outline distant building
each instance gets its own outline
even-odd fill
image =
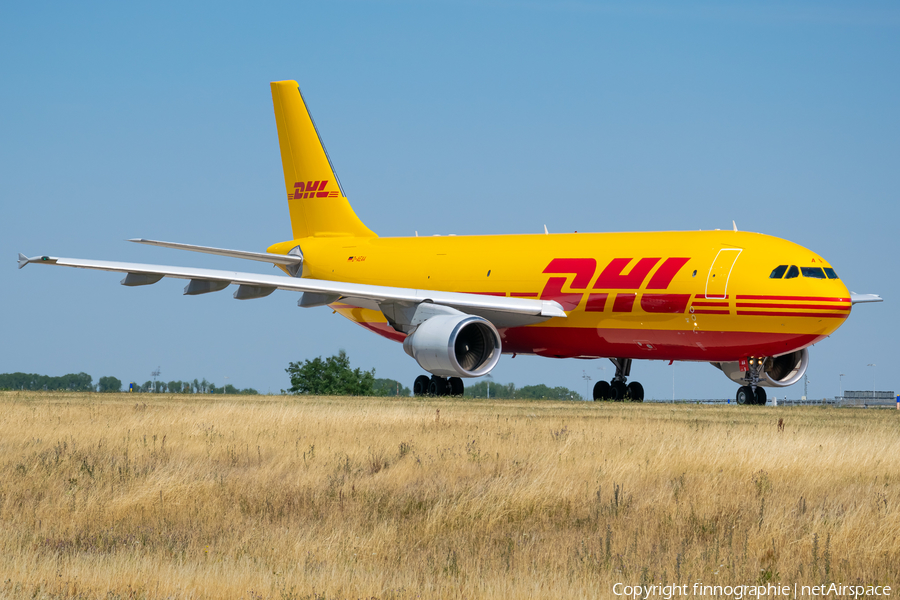
[[[835,403],[839,405],[848,406],[884,406],[893,405],[898,401],[894,391],[851,391],[849,390],[844,392],[844,396],[835,397]]]

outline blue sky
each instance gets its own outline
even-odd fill
[[[300,83],[348,197],[363,221],[380,235],[509,233],[640,230],[740,228],[790,239],[827,257],[852,291],[882,294],[884,304],[858,306],[839,332],[811,349],[809,396],[836,396],[842,372],[844,389],[899,388],[892,367],[897,363],[895,302],[900,296],[896,262],[900,155],[900,11],[894,3],[764,2],[760,3],[424,2],[343,2],[313,3],[21,3],[0,8],[0,250],[9,262],[0,272],[3,325],[0,372],[86,373],[143,382],[158,365],[164,380],[202,378],[275,392],[287,386],[286,363],[347,350],[353,364],[409,384],[421,371],[397,344],[378,338],[324,309],[298,309],[295,295],[283,291],[261,300],[235,302],[230,292],[183,298],[181,280],[132,289],[119,285],[119,274],[36,267],[16,270],[16,252],[270,272],[271,267],[126,243],[132,236],[258,251],[291,237],[268,81],[294,78]],[[709,365],[640,362],[631,371],[653,398],[671,398],[673,372],[677,397],[732,397],[736,386]],[[584,391],[583,371],[594,380],[613,375],[609,362],[518,357],[503,357],[492,377],[501,383],[562,385]],[[802,384],[774,394],[800,397]]]

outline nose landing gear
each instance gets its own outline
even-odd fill
[[[765,405],[767,401],[767,397],[764,388],[759,385],[760,377],[764,360],[760,358],[750,358],[748,361],[748,370],[745,379],[749,384],[742,386],[738,389],[736,396],[736,402],[740,405]]]
[[[600,381],[595,384],[593,391],[593,400],[608,400],[617,401],[630,400],[634,402],[642,402],[644,398],[644,390],[642,385],[636,381],[626,384],[627,378],[630,374],[632,359],[627,359],[611,358],[610,361],[616,366],[616,373],[611,382]]]

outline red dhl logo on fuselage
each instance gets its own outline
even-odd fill
[[[613,258],[594,280],[598,262],[593,258],[555,258],[548,265],[542,273],[574,275],[569,290],[584,290],[584,292],[562,292],[569,277],[550,277],[540,295],[540,299],[553,300],[561,304],[565,311],[573,311],[587,294],[587,299],[584,310],[588,312],[604,312],[610,293],[602,290],[639,290],[662,258],[641,258],[626,272],[627,267],[633,262],[633,258]],[[684,313],[690,301],[691,294],[645,293],[641,295],[640,306],[646,313]],[[677,273],[691,258],[687,257],[672,257],[664,260],[655,271],[646,286],[645,290],[666,290]],[[612,312],[632,312],[637,294],[630,292],[617,292],[613,301]]]
[[[293,194],[289,194],[289,199],[317,198],[338,197],[338,191],[326,191],[325,188],[328,183],[328,180],[319,181],[295,182]]]

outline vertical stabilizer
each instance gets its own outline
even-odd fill
[[[290,215],[294,239],[316,236],[325,237],[341,236],[372,237],[376,235],[364,225],[354,212],[343,192],[296,81],[280,81],[271,83],[272,93]]]

